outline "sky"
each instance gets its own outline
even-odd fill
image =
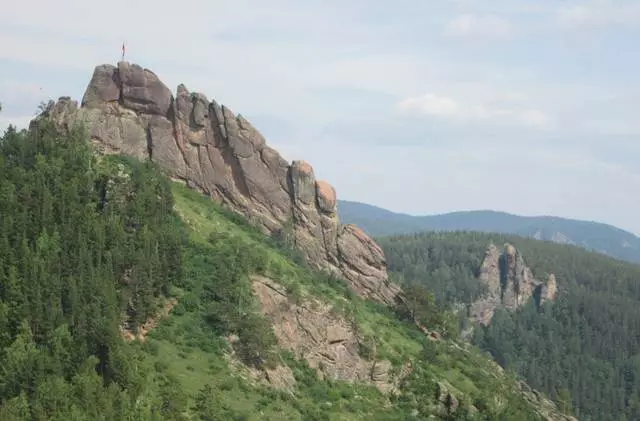
[[[126,41],[126,59],[154,71],[174,92],[180,82],[246,117],[287,160],[304,159],[312,164],[317,177],[334,184],[339,199],[359,201],[410,214],[431,214],[462,210],[491,209],[526,215],[549,215],[606,222],[640,235],[640,23],[640,0],[397,0],[393,2],[374,0],[271,0],[181,0],[113,0],[98,7],[85,0],[24,0],[4,5],[0,19],[0,131],[10,123],[23,127],[34,115],[40,101],[67,95],[80,100],[95,66],[119,61],[122,41]]]

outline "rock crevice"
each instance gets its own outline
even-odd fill
[[[360,229],[352,225],[342,226],[338,218],[335,191],[328,183],[316,180],[312,166],[304,161],[294,161],[290,164],[266,144],[264,137],[242,116],[198,93],[192,93],[182,84],[178,86],[175,96],[152,71],[127,62],[119,62],[117,66],[109,65],[97,66],[80,104],[64,97],[38,118],[49,118],[63,129],[69,130],[77,123],[84,124],[99,152],[106,154],[124,154],[140,159],[150,159],[168,171],[172,178],[185,181],[188,186],[199,190],[230,209],[247,217],[267,234],[275,234],[292,221],[294,242],[312,267],[326,270],[346,280],[355,292],[364,297],[392,305],[399,299],[400,289],[388,281],[384,254],[380,247]]]

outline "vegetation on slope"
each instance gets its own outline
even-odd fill
[[[450,341],[433,342],[411,324],[400,321],[391,310],[356,298],[343,282],[306,268],[288,243],[264,237],[240,217],[214,205],[209,199],[178,184],[171,184],[154,165],[120,157],[95,157],[81,130],[62,137],[42,122],[36,130],[18,133],[11,129],[0,139],[0,391],[0,420],[401,420],[433,417],[444,420],[542,420],[528,396],[519,392],[514,377],[502,373],[490,360],[473,348],[463,348]],[[410,361],[414,369],[401,383],[399,396],[386,396],[372,386],[320,379],[305,362],[279,349],[271,327],[259,311],[252,295],[250,275],[266,275],[285,286],[292,301],[310,295],[321,297],[355,320],[363,334],[374,339],[378,354],[398,366]],[[291,390],[276,390],[251,374],[279,364],[289,365],[297,382]],[[134,334],[151,320],[156,327],[141,340],[126,342],[124,333]],[[158,313],[172,298],[178,301],[167,318],[158,321]],[[435,312],[421,312],[429,322]],[[231,334],[239,337],[233,344],[226,339]]]
[[[305,363],[293,360],[286,352],[283,358],[294,367],[298,386],[295,402],[285,411],[293,419],[344,419],[401,420],[414,410],[419,414],[440,414],[446,419],[472,419],[473,405],[482,408],[478,420],[501,416],[505,419],[537,419],[529,404],[513,388],[513,380],[503,376],[487,358],[473,349],[462,349],[448,342],[434,343],[411,325],[400,322],[391,310],[358,298],[341,281],[310,270],[299,264],[294,264],[295,251],[287,245],[263,236],[238,216],[213,205],[207,198],[180,185],[174,185],[177,209],[189,226],[198,228],[191,231],[192,244],[210,248],[206,253],[198,252],[194,254],[204,267],[203,256],[214,261],[221,258],[214,245],[229,247],[228,238],[236,238],[235,248],[243,255],[262,256],[263,264],[245,268],[245,292],[249,287],[249,274],[259,273],[277,280],[285,286],[294,300],[307,295],[323,297],[341,311],[354,317],[364,335],[375,338],[378,356],[388,358],[398,367],[410,360],[415,369],[400,387],[403,393],[390,402],[373,387],[342,382],[321,382]],[[199,318],[205,332],[208,328],[200,317],[206,304],[201,302],[196,311],[187,312],[178,307],[170,321],[150,336],[166,346],[175,341],[187,327],[196,325]],[[456,415],[448,415],[437,399],[439,382],[450,385],[451,391],[458,397],[460,409]],[[199,290],[211,282],[211,270],[207,269],[189,268],[188,273],[201,273],[201,278],[191,277],[191,286],[184,286],[194,294],[190,302],[204,296]],[[273,419],[282,419],[282,409],[277,407],[271,412]],[[233,396],[228,405],[241,402],[237,396]],[[214,238],[226,238],[224,242],[207,241]],[[173,331],[169,332],[166,326],[175,323]],[[244,402],[238,407],[245,408],[252,402]],[[252,298],[247,294],[244,298],[248,303]],[[501,402],[495,396],[502,396],[505,401]],[[261,327],[254,332],[264,332]],[[187,262],[197,262],[188,258]],[[299,407],[301,401],[306,405]]]
[[[566,407],[573,406],[580,420],[640,420],[640,267],[574,247],[497,234],[459,232],[455,233],[427,233],[378,239],[388,258],[390,270],[407,281],[423,283],[433,290],[441,306],[472,302],[482,294],[476,276],[486,248],[490,241],[499,246],[507,242],[513,244],[524,257],[534,274],[543,279],[546,273],[555,273],[561,292],[557,300],[546,304],[538,311],[533,302],[515,312],[497,311],[488,328],[476,327],[474,343],[491,353],[503,367],[514,370],[534,388],[544,391]]]
[[[469,231],[502,233],[579,246],[630,262],[640,263],[640,238],[633,234],[607,224],[548,216],[525,217],[496,211],[465,211],[434,215],[416,216],[396,213],[374,206],[358,202],[338,201],[339,212],[343,222],[356,224],[373,236],[410,234],[427,231]]]
[[[121,314],[125,313],[133,329],[155,310],[157,299],[168,292],[170,284],[181,277],[181,237],[176,229],[170,186],[167,179],[147,165],[140,165],[126,175],[111,173],[94,159],[85,137],[80,131],[61,138],[47,126],[29,133],[18,133],[10,128],[0,142],[0,417],[4,420],[139,419],[152,412],[158,397],[169,385],[157,382],[143,369],[141,355],[122,341],[120,329]],[[121,177],[127,178],[113,187],[119,194],[112,195],[108,180]],[[156,394],[145,400],[137,400],[155,390]]]

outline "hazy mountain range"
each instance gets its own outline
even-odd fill
[[[453,212],[444,214],[419,216],[397,213],[375,206],[358,202],[340,200],[338,204],[341,219],[345,224],[350,223],[356,224],[373,236],[415,233],[425,231],[460,231],[464,230],[512,234],[564,244],[576,245],[617,258],[640,264],[640,238],[629,232],[607,224],[548,216],[520,216],[503,212],[487,210]]]

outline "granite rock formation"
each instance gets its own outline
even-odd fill
[[[551,273],[545,283],[534,278],[531,270],[525,263],[523,258],[513,245],[505,244],[502,253],[495,245],[491,244],[486,249],[484,258],[479,271],[479,279],[487,288],[487,294],[481,299],[471,305],[471,315],[472,319],[485,325],[489,324],[496,309],[500,307],[513,310],[527,303],[529,299],[534,298],[539,305],[549,300],[554,300],[557,294],[557,286],[555,276]]]
[[[360,355],[359,346],[361,339],[355,326],[331,308],[330,304],[314,299],[308,298],[299,303],[292,303],[285,288],[270,279],[258,276],[253,276],[253,291],[260,304],[262,311],[272,323],[279,346],[292,352],[298,357],[306,360],[311,368],[315,369],[321,378],[354,382],[376,386],[382,393],[396,393],[400,381],[409,374],[412,368],[410,362],[405,363],[395,374],[390,361],[377,359],[367,360]]]
[[[171,177],[205,193],[216,201],[245,216],[267,234],[276,234],[290,228],[293,240],[311,266],[327,270],[349,282],[354,291],[363,297],[390,304],[399,299],[400,289],[388,281],[384,254],[380,247],[360,229],[352,225],[341,225],[338,219],[335,190],[327,182],[316,180],[312,166],[304,161],[288,162],[267,145],[262,135],[243,117],[199,93],[190,93],[184,85],[178,86],[176,96],[152,71],[127,62],[119,62],[117,66],[101,65],[96,67],[80,105],[66,96],[62,98],[35,120],[47,118],[64,130],[69,130],[77,123],[83,124],[99,152],[106,154],[123,154],[142,159],[150,159],[168,171]]]

